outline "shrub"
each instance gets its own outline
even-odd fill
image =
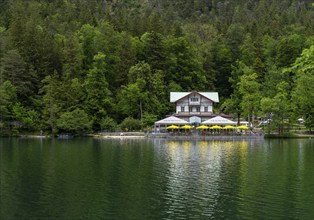
[[[115,131],[117,128],[117,123],[113,119],[109,117],[106,117],[102,119],[101,122],[101,129],[104,131]]]
[[[125,118],[120,125],[121,129],[127,131],[136,131],[141,129],[141,121],[130,117],[126,118]]]
[[[91,129],[91,122],[88,116],[85,112],[84,110],[76,109],[74,111],[68,112],[63,113],[57,121],[57,127],[60,131],[73,133],[76,134],[83,131],[87,131]]]

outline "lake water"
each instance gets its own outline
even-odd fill
[[[0,219],[164,219],[314,219],[314,139],[280,139],[221,141],[189,141],[134,139],[104,139],[82,138],[67,140],[35,139],[4,138],[0,140]]]

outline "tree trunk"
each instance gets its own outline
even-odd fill
[[[140,120],[142,121],[143,114],[142,113],[142,104],[141,99],[139,104],[140,110]]]
[[[252,111],[252,119],[251,123],[253,124],[254,120],[254,108]]]
[[[241,113],[239,111],[237,114],[237,125],[240,126],[240,121]]]
[[[161,4],[160,0],[157,0],[157,7],[158,13],[161,13]]]
[[[51,95],[50,96],[50,122],[51,132],[53,136],[54,134],[54,118],[53,103],[53,99]]]

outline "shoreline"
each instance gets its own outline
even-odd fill
[[[79,137],[88,137],[106,139],[145,139],[143,138],[152,139],[162,139],[189,140],[193,140],[198,139],[203,140],[222,139],[220,140],[231,139],[276,139],[274,138],[283,139],[294,139],[292,138],[299,139],[297,138],[304,139],[314,139],[314,135],[310,134],[305,134],[293,133],[289,135],[268,134],[260,135],[239,135],[241,136],[235,135],[196,135],[194,134],[185,136],[179,135],[171,135],[167,133],[153,134],[146,133],[142,132],[110,132],[106,133],[98,133],[82,136],[76,136]],[[54,138],[49,135],[28,135],[30,134],[24,135],[15,136],[0,136],[4,138],[9,137],[25,138],[44,139]],[[57,139],[61,139],[63,138],[54,137]],[[73,136],[69,138],[76,138]]]
[[[110,139],[142,139],[147,137],[145,136],[133,136],[135,135],[129,136],[125,135],[121,136],[112,136],[106,135],[104,136],[92,136],[95,138]]]

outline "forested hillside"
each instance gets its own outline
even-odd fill
[[[169,104],[169,91],[218,91],[220,96],[220,105],[215,107],[215,111],[227,113],[252,120],[257,116],[271,117],[280,132],[287,121],[294,122],[298,117],[303,117],[308,128],[314,128],[314,8],[313,1],[305,0],[242,0],[236,1],[212,0],[28,0],[1,0],[0,5],[0,128],[1,134],[11,134],[23,131],[36,132],[43,130],[48,133],[108,130],[115,130],[118,124],[123,129],[137,129],[149,127],[155,121],[174,111],[174,106]]]

